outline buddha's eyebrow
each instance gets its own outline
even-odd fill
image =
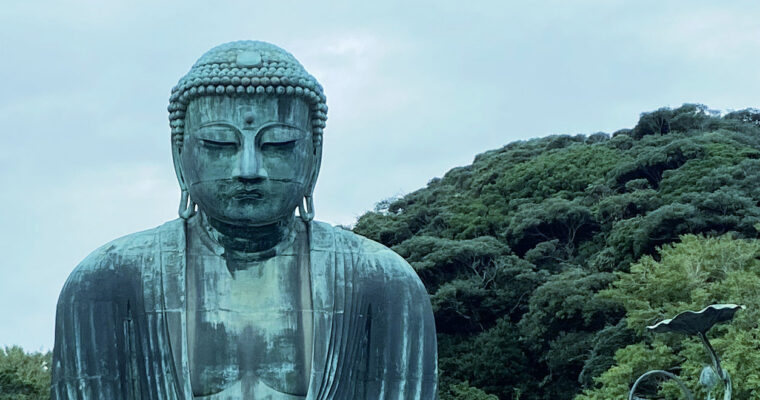
[[[233,124],[227,121],[210,121],[199,124],[199,128],[200,128],[212,126],[226,126],[231,127],[237,129],[237,127]]]

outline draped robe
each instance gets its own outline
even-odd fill
[[[63,288],[58,301],[52,371],[52,399],[137,399],[146,400],[193,399],[187,349],[186,280],[186,225],[184,220],[174,220],[154,229],[136,233],[114,241],[93,252],[73,271]],[[314,332],[308,400],[349,399],[435,399],[437,383],[437,351],[433,316],[428,296],[416,273],[400,256],[379,244],[345,230],[317,222],[311,222],[310,275]]]

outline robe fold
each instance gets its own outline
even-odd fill
[[[187,348],[185,220],[174,220],[154,229],[136,233],[114,241],[93,252],[72,272],[60,295],[57,308],[52,374],[52,399],[125,399],[156,400],[193,399]],[[310,276],[314,329],[312,363],[307,400],[344,399],[435,399],[437,384],[437,350],[433,315],[427,293],[413,269],[399,256],[385,247],[348,231],[318,222],[311,222]]]

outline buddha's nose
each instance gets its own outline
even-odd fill
[[[245,180],[260,180],[268,177],[261,158],[261,153],[256,148],[254,141],[252,140],[243,144],[243,145],[239,152],[238,169],[236,176],[238,179]]]

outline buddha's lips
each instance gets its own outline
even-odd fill
[[[238,199],[260,199],[263,197],[261,191],[254,189],[242,189],[244,190],[239,190],[235,191],[232,197]]]

